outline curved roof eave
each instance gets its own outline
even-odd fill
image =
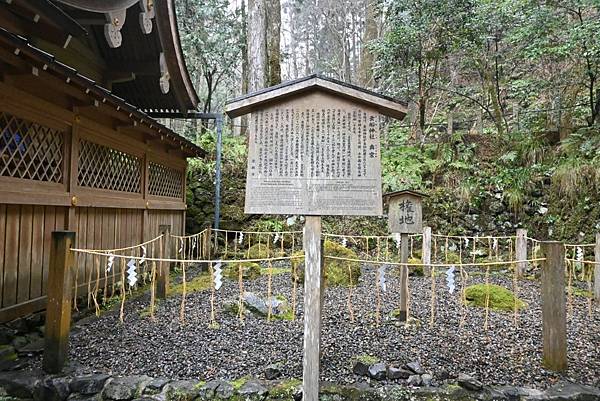
[[[158,31],[160,43],[165,56],[172,86],[179,104],[180,112],[185,113],[189,110],[195,110],[199,102],[198,96],[192,84],[181,47],[176,14],[174,0],[165,0],[155,2],[155,11],[156,15],[155,20]]]

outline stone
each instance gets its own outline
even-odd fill
[[[281,375],[280,365],[278,364],[274,364],[267,366],[267,367],[264,372],[265,378],[268,380],[274,380],[280,377]]]
[[[49,377],[37,382],[33,390],[33,401],[65,401],[70,394],[69,387],[69,379],[64,377],[53,378]]]
[[[503,394],[505,398],[511,401],[515,400],[519,401],[524,399],[529,401],[546,399],[545,393],[540,390],[527,388],[518,387],[510,386],[501,386],[493,388],[493,389]]]
[[[192,400],[197,394],[196,383],[191,381],[183,380],[177,380],[165,385],[164,387],[164,391],[169,399],[186,400]]]
[[[216,390],[216,395],[218,399],[221,399],[226,400],[234,396],[234,390],[233,385],[225,381],[220,384]]]
[[[8,327],[4,325],[0,326],[0,345],[7,345],[11,343],[14,339],[17,334],[15,330]]]
[[[397,368],[390,365],[387,369],[387,375],[388,379],[392,380],[403,379],[407,379],[413,374],[409,371],[401,368]]]
[[[370,366],[368,370],[369,377],[373,378],[372,379],[380,381],[385,379],[387,373],[386,364],[381,362]]]
[[[360,360],[356,360],[353,362],[353,366],[352,370],[354,374],[361,376],[368,376],[369,372],[369,365],[364,362]]]
[[[598,388],[579,384],[569,383],[559,383],[546,391],[546,396],[549,401],[596,401],[600,400],[600,389]]]
[[[8,345],[4,345],[0,346],[0,361],[14,361],[17,357],[15,350],[12,346]]]
[[[4,389],[7,395],[18,398],[29,399],[33,399],[33,391],[35,386],[43,375],[41,372],[33,371],[35,372],[27,371],[16,371],[12,372],[4,372],[0,373],[0,387]]]
[[[67,401],[99,401],[99,399],[98,395],[87,395],[75,394],[71,394],[67,399]]]
[[[27,354],[29,355],[40,354],[44,351],[45,343],[43,339],[42,339],[31,342],[19,349],[19,354]]]
[[[268,393],[268,389],[259,382],[255,380],[250,380],[243,384],[238,391],[238,394],[245,400],[256,400],[264,398]]]
[[[408,386],[417,387],[421,386],[423,384],[422,380],[421,375],[415,374],[416,375],[412,375],[408,378],[407,383]]]
[[[432,384],[433,376],[430,374],[423,374],[421,375],[422,383],[425,386],[431,386]]]
[[[144,376],[130,376],[126,377],[118,377],[107,381],[102,392],[102,398],[115,401],[127,401],[131,400],[143,392],[146,384],[151,381],[151,378]]]
[[[480,391],[483,387],[483,383],[482,383],[469,375],[462,373],[460,373],[457,381],[459,386],[460,386],[470,391]]]
[[[264,299],[252,292],[244,292],[244,304],[247,309],[251,312],[259,316],[264,317],[268,315],[270,304],[272,315],[277,316],[285,313],[286,305],[285,301],[273,296],[268,300]]]
[[[198,394],[202,400],[207,400],[214,399],[217,395],[217,391],[219,387],[225,384],[231,386],[230,384],[222,380],[215,380],[207,382],[204,386],[202,386],[199,391]]]
[[[84,395],[92,395],[101,392],[106,382],[110,377],[109,375],[105,374],[92,374],[88,375],[76,377],[71,380],[69,387],[71,393],[78,393]]]
[[[406,368],[415,374],[420,375],[424,373],[425,373],[423,369],[418,361],[413,361],[415,362],[410,362],[406,364]]]
[[[170,382],[170,380],[165,378],[155,378],[149,382],[144,390],[143,394],[146,395],[154,395],[160,393],[165,386]]]

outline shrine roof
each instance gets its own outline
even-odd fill
[[[418,191],[412,190],[399,190],[401,191],[396,191],[384,194],[382,198],[390,198],[395,197],[401,195],[407,194],[423,198],[425,197],[429,197],[428,195]]]
[[[381,114],[400,119],[405,117],[407,110],[407,104],[390,97],[374,92],[361,87],[317,74],[313,74],[306,77],[290,81],[254,92],[231,100],[226,106],[226,113],[232,118],[240,116],[262,108],[273,103],[304,93],[315,91],[320,91],[344,98],[357,103],[373,107],[378,110]]]

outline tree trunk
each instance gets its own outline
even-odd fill
[[[248,88],[249,92],[253,92],[257,90],[265,88],[267,81],[267,46],[266,42],[267,32],[267,26],[265,0],[248,0],[248,35],[247,39],[248,71]]]
[[[378,38],[377,37],[378,29],[377,31],[376,12],[376,0],[367,0],[366,2],[365,29],[363,34],[362,43],[360,65],[359,72],[360,70],[360,81],[363,86],[373,86],[373,75],[374,57],[372,52],[368,47],[368,43]]]
[[[280,0],[268,0],[267,3],[267,53],[269,70],[268,71],[268,85],[271,86],[281,83],[280,39],[281,21],[281,11]]]

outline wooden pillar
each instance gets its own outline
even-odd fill
[[[156,292],[157,298],[161,299],[165,299],[168,295],[170,267],[171,263],[169,262],[159,262],[159,267],[157,277],[157,281]],[[162,238],[163,244],[163,258],[167,259],[171,258],[172,251],[171,236],[171,225],[159,225],[159,231],[164,237]]]
[[[564,371],[567,367],[566,309],[564,252],[564,247],[562,243],[555,241],[542,242],[541,250],[544,260],[542,264],[541,284],[543,332],[543,365],[548,369],[555,371]]]
[[[407,267],[408,259],[408,254],[409,250],[408,246],[409,238],[409,233],[401,233],[401,261],[402,265],[400,267],[400,296],[399,319],[401,321],[406,321],[408,312],[408,265]]]
[[[527,229],[517,229],[516,234],[516,260],[527,260]],[[527,269],[527,262],[517,262],[516,266],[518,278],[523,276]]]
[[[594,298],[596,302],[600,303],[600,233],[597,233],[596,236],[595,254],[594,277]]]
[[[50,254],[47,297],[48,299],[45,328],[45,346],[43,362],[43,368],[48,373],[61,373],[68,356],[68,346],[71,316],[72,291],[74,283],[73,263],[74,259],[71,249],[75,243],[75,233],[71,231],[53,231],[52,236]]]
[[[319,395],[320,351],[321,321],[322,287],[324,285],[322,277],[322,265],[321,220],[321,216],[306,216],[303,243],[305,254],[304,311],[304,346],[303,369],[303,401],[318,401]]]
[[[422,263],[424,264],[423,269],[425,275],[429,276],[430,274],[431,252],[432,235],[432,231],[431,227],[423,227],[422,254]]]

